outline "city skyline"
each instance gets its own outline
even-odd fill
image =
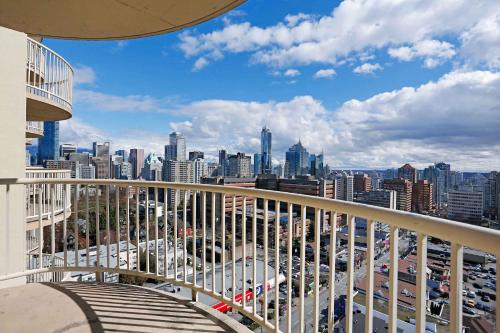
[[[61,124],[61,142],[71,139],[79,146],[87,142],[108,140],[125,149],[140,147],[160,155],[171,131],[179,131],[191,139],[187,150],[196,148],[216,157],[217,150],[259,152],[259,129],[266,125],[273,130],[273,156],[282,160],[281,153],[300,139],[312,154],[325,153],[325,163],[340,168],[378,168],[397,167],[404,161],[421,168],[436,161],[445,160],[462,170],[487,171],[497,169],[500,164],[499,112],[500,62],[497,51],[499,22],[494,16],[500,11],[498,1],[486,1],[472,5],[465,1],[454,1],[436,8],[432,1],[386,4],[391,10],[378,11],[371,1],[361,2],[311,1],[306,4],[253,1],[244,4],[235,11],[194,28],[167,35],[138,40],[111,42],[77,42],[47,39],[46,44],[59,50],[75,67],[74,118]],[[304,51],[308,44],[314,49],[310,52]],[[121,84],[132,80],[135,84]]]

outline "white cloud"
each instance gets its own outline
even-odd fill
[[[369,63],[365,63],[361,65],[354,68],[353,72],[359,74],[371,74],[378,70],[382,70],[382,67],[377,63],[373,64]]]
[[[171,105],[176,102],[175,98],[167,97],[159,99],[148,95],[137,95],[117,96],[91,90],[81,89],[74,89],[74,103],[81,107],[95,111],[124,112],[168,112],[167,105]]]
[[[391,57],[399,59],[401,61],[410,61],[418,57],[424,58],[424,67],[431,68],[435,67],[444,61],[452,58],[456,53],[453,45],[447,42],[443,42],[436,40],[426,40],[417,42],[410,46],[404,46],[396,48],[391,48],[387,51]]]
[[[186,120],[171,122],[164,132],[156,133],[151,131],[127,129],[115,135],[101,131],[76,119],[61,123],[61,136],[67,142],[75,142],[82,146],[87,146],[97,138],[112,140],[113,149],[137,147],[163,154],[163,144],[168,141],[168,131],[175,130],[183,132],[187,139],[188,149],[199,149],[215,159],[218,149],[225,148],[232,152],[254,153],[260,150],[259,134],[262,126],[267,125],[273,132],[273,159],[283,160],[285,151],[300,138],[304,145],[313,153],[325,152],[326,160],[331,166],[351,168],[367,167],[376,168],[394,167],[409,162],[421,168],[433,162],[443,160],[451,163],[454,168],[485,171],[497,169],[500,164],[500,137],[497,132],[500,127],[500,74],[488,71],[455,71],[443,76],[435,82],[429,82],[418,87],[407,87],[375,95],[365,100],[349,100],[335,110],[329,110],[319,101],[310,96],[297,96],[290,100],[262,102],[227,100],[203,100],[179,106],[172,111]]]
[[[331,78],[336,75],[336,71],[334,69],[330,68],[326,69],[321,69],[316,72],[313,77],[316,79],[323,78]]]
[[[90,85],[94,84],[96,80],[96,76],[95,72],[91,67],[84,65],[77,65],[73,66],[74,76],[73,81],[75,86],[80,85],[86,84]]]
[[[284,73],[283,75],[287,77],[293,77],[298,76],[300,75],[300,71],[296,69],[287,69]]]
[[[205,67],[209,63],[207,59],[204,57],[199,57],[195,62],[193,66],[193,71],[197,71],[200,70]]]
[[[500,11],[500,3],[496,0],[473,1],[465,0],[414,0],[402,1],[380,0],[354,0],[341,2],[329,15],[320,17],[301,14],[286,17],[284,21],[268,27],[258,27],[247,22],[225,26],[223,29],[204,34],[196,34],[190,31],[182,33],[180,47],[187,57],[209,54],[215,51],[222,53],[232,53],[251,52],[253,62],[283,67],[316,63],[335,64],[354,55],[363,54],[368,50],[374,50],[386,48],[413,47],[434,41],[443,44],[435,40],[447,36],[460,39],[464,43],[475,44],[474,36],[481,35],[482,45],[490,49],[491,56],[484,59],[485,62],[496,61],[495,48],[488,42],[497,40],[498,32],[496,28]],[[434,57],[434,61],[448,59],[444,57]]]
[[[493,12],[490,16],[480,21],[471,29],[463,34],[460,38],[463,44],[462,51],[463,56],[467,58],[471,64],[484,64],[492,69],[500,69],[500,14],[497,12]]]

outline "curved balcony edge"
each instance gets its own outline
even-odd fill
[[[61,56],[49,48],[31,38],[27,38],[27,55],[26,78],[26,117],[28,121],[53,121],[69,119],[72,115],[72,100],[73,70],[70,64]]]

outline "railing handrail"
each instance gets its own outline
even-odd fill
[[[49,95],[55,96],[57,98],[61,100],[65,103],[71,106],[72,104],[72,102],[71,102],[57,94],[53,92],[51,92],[45,89],[27,83],[26,86],[30,88],[35,89],[39,91],[41,91]]]
[[[67,169],[49,169],[41,167],[26,167],[26,172],[29,173],[65,173],[70,174],[71,172],[71,170]],[[44,178],[39,178],[42,180],[44,180]],[[31,181],[31,178],[27,178],[25,179],[30,179]]]
[[[39,47],[46,50],[46,51],[51,53],[62,60],[69,68],[70,69],[72,74],[74,74],[73,68],[72,67],[68,61],[66,59],[56,52],[43,44],[29,37],[27,37],[28,41],[35,44]]]
[[[258,197],[262,199],[281,201],[327,210],[373,220],[379,221],[392,226],[413,231],[442,239],[452,238],[456,242],[472,248],[495,254],[500,254],[500,231],[490,229],[465,223],[434,217],[358,203],[333,199],[284,192],[228,186],[201,184],[180,183],[172,182],[115,180],[107,179],[70,179],[44,178],[38,179],[20,178],[18,179],[0,179],[0,185],[53,184],[82,185],[94,185],[99,186],[114,185],[122,187],[136,187],[165,188],[177,190],[186,190],[208,192],[230,195],[243,195],[249,197]]]

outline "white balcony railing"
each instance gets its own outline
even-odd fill
[[[53,103],[67,110],[71,110],[72,106],[73,69],[65,59],[55,52],[44,45],[28,37],[27,42],[27,68],[26,87],[28,93],[37,96],[47,99]]]
[[[69,213],[71,206],[71,201],[70,197],[64,197],[64,188],[69,185],[58,184],[50,187],[46,184],[40,184],[36,185],[32,184],[30,185],[26,185],[26,222],[32,222],[38,220],[41,210],[41,218],[44,220],[49,220],[53,215],[58,223],[63,218],[62,215],[65,212]],[[39,179],[42,183],[44,179],[71,179],[71,170],[56,170],[32,167],[26,169],[26,179]]]
[[[34,137],[38,137],[43,136],[44,132],[43,122],[39,121],[27,121],[26,124],[26,128],[27,136],[29,137],[33,136]]]
[[[39,257],[44,257],[43,247],[48,249],[52,264],[44,265],[40,260],[37,267],[29,267],[26,271],[0,276],[0,281],[33,274],[53,272],[93,272],[99,281],[104,273],[134,275],[173,283],[191,289],[194,294],[203,293],[250,318],[268,331],[318,331],[326,292],[328,332],[332,332],[335,321],[335,292],[340,289],[335,267],[337,228],[333,227],[324,235],[330,247],[327,276],[321,288],[323,267],[320,240],[324,213],[330,215],[330,221],[338,222],[343,215],[348,226],[347,247],[347,287],[345,291],[345,332],[353,332],[355,265],[355,216],[367,219],[366,281],[365,314],[365,332],[372,332],[374,314],[375,224],[381,222],[390,226],[389,287],[387,322],[389,332],[397,333],[398,295],[398,254],[399,231],[405,229],[416,233],[417,254],[415,308],[416,332],[424,333],[428,317],[426,292],[427,240],[429,235],[451,243],[449,294],[450,332],[462,332],[462,304],[463,252],[465,246],[498,256],[500,252],[500,232],[458,222],[360,204],[316,197],[253,189],[207,185],[155,182],[103,180],[45,179],[0,179],[0,185],[25,186],[31,189],[41,211],[44,193],[51,193],[59,185],[65,198],[73,198],[72,215],[64,217],[58,228],[54,222],[43,230],[41,214],[38,221]],[[280,299],[278,292],[272,292],[273,280],[286,284],[286,299]],[[292,232],[281,231],[299,229],[298,260],[292,253],[295,241]],[[306,237],[313,229],[312,255],[306,255]],[[310,276],[312,283],[311,295],[306,301],[306,281]],[[292,299],[293,283],[298,283],[298,303]],[[269,309],[269,303],[277,310],[284,303],[284,315]],[[162,208],[167,202],[173,202],[171,214]],[[78,237],[71,245],[67,242],[69,232]],[[272,209],[288,219],[273,218]],[[118,242],[123,251],[116,259]],[[56,264],[58,254],[63,258],[62,264]],[[291,275],[298,262],[298,274]],[[57,199],[54,195],[49,198],[51,205]],[[147,249],[148,255],[141,253],[140,247]],[[262,290],[262,303],[256,299]],[[258,255],[264,264],[257,265]],[[141,255],[146,265],[141,265]],[[257,283],[264,281],[264,288]]]

